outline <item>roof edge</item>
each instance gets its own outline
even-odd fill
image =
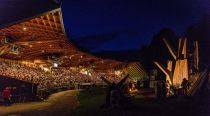
[[[61,7],[58,7],[58,8],[48,11],[35,15],[32,17],[25,18],[21,20],[20,20],[10,23],[3,25],[0,26],[0,30],[4,28],[6,28],[19,23],[27,21],[40,16],[44,15],[48,13],[59,11],[61,11]],[[64,35],[65,33],[65,28],[64,30]],[[63,23],[63,19],[62,22]],[[62,25],[63,25],[64,24],[62,24]],[[63,27],[64,29],[64,26]]]

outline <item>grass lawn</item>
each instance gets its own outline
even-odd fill
[[[79,107],[74,111],[73,112],[73,116],[120,116],[130,116],[139,115],[139,111],[138,107],[136,107],[134,103],[132,107],[127,107],[107,108],[99,108],[105,103],[106,89],[107,88],[91,88],[90,90],[86,91],[81,91],[78,96],[79,102]],[[142,99],[142,96],[136,96],[135,99],[132,100],[137,103],[140,102],[139,99]]]
[[[80,92],[78,96],[79,101],[80,103],[79,102],[79,107],[73,112],[73,116],[80,116],[87,115],[85,116],[94,115],[98,115],[102,113],[103,113],[103,111],[100,107],[105,101],[106,90],[105,88],[101,88],[97,87],[98,88],[92,88],[89,90],[85,90]]]
[[[96,87],[98,88],[91,88],[90,90],[86,91],[87,90],[82,91],[78,94],[78,98],[80,103],[79,102],[79,107],[74,111],[73,112],[73,116],[118,116],[116,115],[125,116],[129,115],[132,116],[138,114],[138,109],[134,108],[132,109],[116,108],[112,108],[104,109],[106,108],[101,108],[99,107],[105,103],[106,89],[107,88],[102,88]],[[142,96],[136,96],[136,99],[132,100],[135,101],[137,103],[141,101],[143,100],[138,101],[140,100],[138,99],[142,99]]]
[[[93,88],[87,91],[81,91],[78,96],[79,102],[79,107],[77,107],[73,112],[73,116],[141,116],[188,116],[186,115],[193,116],[199,116],[200,112],[201,112],[200,107],[203,103],[201,105],[199,100],[197,101],[186,99],[167,99],[160,102],[157,102],[153,99],[145,99],[140,95],[133,97],[131,107],[123,107],[113,108],[103,109],[99,107],[103,104],[104,104],[105,100],[106,93],[106,89],[102,88]]]

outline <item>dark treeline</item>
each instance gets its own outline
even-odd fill
[[[195,40],[198,40],[199,44],[200,65],[203,66],[205,66],[209,64],[210,63],[209,58],[210,60],[210,54],[209,56],[210,50],[210,45],[209,47],[210,43],[210,18],[209,16],[205,16],[202,21],[201,23],[196,26],[191,26],[187,29],[185,37],[186,36],[190,41],[191,42]]]
[[[147,70],[155,68],[154,65],[153,61],[157,61],[162,63],[162,64],[166,65],[168,59],[172,59],[172,57],[169,52],[166,46],[163,41],[163,38],[165,38],[174,50],[176,50],[177,40],[178,40],[176,35],[175,35],[174,31],[169,28],[165,28],[161,30],[156,34],[154,35],[152,40],[150,44],[147,46],[143,46],[140,50],[140,61]]]
[[[176,52],[177,51],[178,45],[178,38],[183,38],[181,39],[187,38],[188,56],[192,56],[193,48],[193,41],[198,40],[199,46],[199,52],[200,66],[206,66],[210,63],[209,59],[210,55],[208,55],[210,50],[210,16],[205,16],[201,22],[193,26],[189,26],[186,30],[186,32],[182,35],[176,35],[174,30],[170,28],[163,28],[152,37],[152,40],[149,45],[144,45],[139,48],[139,50],[111,51],[104,51],[96,53],[90,51],[86,46],[89,46],[94,43],[93,47],[98,47],[94,44],[100,43],[104,44],[103,43],[107,41],[111,40],[119,34],[119,33],[104,34],[95,36],[87,37],[88,38],[92,38],[92,40],[88,42],[89,39],[84,39],[86,38],[79,39],[76,41],[72,41],[72,43],[82,51],[87,52],[101,58],[109,58],[114,59],[125,62],[139,61],[142,63],[146,70],[148,70],[156,68],[156,67],[153,62],[153,61],[157,61],[162,63],[162,64],[166,66],[167,60],[173,59],[166,46],[163,41],[164,37]]]
[[[208,55],[210,50],[210,44],[209,46],[210,40],[210,18],[206,16],[205,16],[201,22],[195,26],[189,26],[183,36],[179,36],[175,34],[175,33],[172,29],[168,28],[161,29],[160,31],[153,36],[151,43],[147,46],[146,45],[141,47],[140,52],[140,61],[148,71],[151,69],[157,68],[156,67],[153,62],[154,61],[158,61],[162,63],[165,67],[168,59],[173,59],[166,46],[163,41],[163,38],[165,38],[175,51],[177,51],[178,45],[178,39],[180,38],[185,39],[183,38],[187,38],[187,46],[188,52],[187,50],[188,56],[188,57],[192,57],[193,49],[193,41],[197,40],[199,45],[199,59],[200,67],[206,67],[210,63],[209,58],[210,60],[210,55]],[[189,62],[191,62],[190,59]]]

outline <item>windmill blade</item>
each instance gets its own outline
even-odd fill
[[[129,74],[127,74],[118,84],[117,82],[117,86],[121,86],[127,79],[129,76]]]
[[[171,72],[172,71],[173,63],[171,60],[168,60],[167,67],[167,69]]]
[[[182,53],[184,56],[185,59],[187,56],[187,39],[185,37],[183,45]]]
[[[100,77],[107,85],[111,85],[112,83],[105,78],[104,77]]]
[[[186,38],[184,39],[179,39],[178,53],[178,57],[181,58],[187,58],[187,39]]]
[[[171,73],[171,72],[161,64],[157,62],[154,62],[159,69],[166,75],[166,80],[168,80],[170,85],[171,83],[172,85],[171,76],[172,78]]]
[[[180,52],[182,39],[180,38],[179,37],[178,44],[178,52],[177,50],[178,54],[178,57],[180,57]]]
[[[177,59],[176,53],[171,47],[165,38],[163,38],[163,40],[167,47],[169,51],[175,60]]]

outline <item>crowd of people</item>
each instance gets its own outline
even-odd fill
[[[0,68],[0,75],[9,77],[28,82],[33,83],[38,85],[38,90],[42,89],[46,89],[60,87],[74,85],[75,83],[79,84],[84,83],[93,83],[91,84],[103,83],[103,82],[100,78],[100,76],[104,76],[108,78],[108,79],[113,82],[114,80],[115,82],[120,80],[120,78],[114,78],[107,75],[103,73],[99,73],[97,72],[91,71],[91,73],[87,73],[81,72],[81,70],[80,69],[72,68],[67,68],[69,69],[63,68],[58,68],[52,69],[52,71],[51,72],[47,72],[39,68],[24,66],[25,65],[15,64],[1,63]]]
[[[47,93],[47,97],[49,91],[59,90],[59,91],[64,89],[62,88],[73,89],[91,85],[106,85],[104,81],[100,78],[102,77],[106,78],[108,81],[117,83],[123,78],[119,76],[115,76],[114,73],[111,73],[97,72],[91,69],[86,69],[82,67],[77,67],[61,68],[63,67],[52,68],[47,71],[39,67],[31,67],[21,64],[17,64],[4,62],[0,62],[0,78],[7,78],[20,80],[23,82],[30,83],[32,86],[23,83],[21,86],[7,85],[8,86],[3,89],[5,90],[0,91],[1,96],[0,97],[2,97],[5,105],[8,105],[13,102],[23,102],[27,101],[26,99],[29,94],[30,93],[26,93],[26,91],[33,91],[44,98],[45,94]],[[34,85],[37,87],[36,92],[32,89]]]
[[[121,80],[123,76],[120,77],[112,75],[112,74],[96,72],[92,70],[89,69],[83,70],[80,68],[54,68],[49,71],[43,70],[41,68],[37,67],[32,67],[26,66],[19,64],[11,64],[3,62],[0,62],[0,76],[5,77],[13,78],[27,82],[37,85],[37,92],[41,90],[46,90],[54,88],[71,87],[76,88],[76,86],[81,85],[87,85],[92,84],[90,85],[102,84],[106,85],[102,79],[100,78],[102,77],[106,78],[109,81],[113,83],[117,83]],[[159,99],[165,98],[171,95],[170,90],[172,90],[168,81],[157,81],[156,84],[155,89],[156,97]],[[5,106],[9,104],[9,100],[11,95],[16,89],[6,87],[1,93],[5,102]],[[183,95],[186,95],[190,85],[188,81],[189,80],[183,79],[183,81],[181,85]],[[136,88],[131,82],[129,83],[128,84],[128,89],[131,93],[131,89]],[[140,86],[138,80],[136,85],[139,90]],[[19,98],[23,98],[22,102],[23,100],[24,102],[25,96]],[[111,96],[113,92],[109,91],[110,95]],[[108,98],[112,98],[113,97],[108,97]],[[19,90],[23,90],[22,88]],[[20,101],[22,100],[17,100]]]

